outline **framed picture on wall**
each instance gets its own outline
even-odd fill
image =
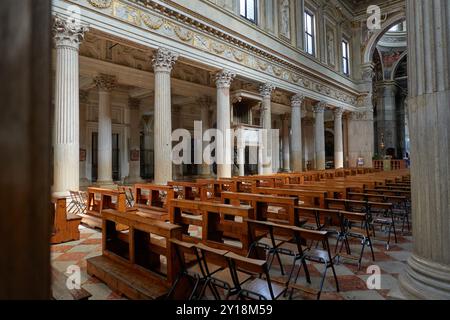
[[[131,150],[130,153],[130,161],[139,161],[140,159],[140,150]]]
[[[80,156],[80,161],[86,161],[86,149],[80,149],[80,153],[79,158]]]

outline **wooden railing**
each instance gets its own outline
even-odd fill
[[[383,171],[398,170],[404,169],[408,166],[406,166],[406,161],[404,160],[374,160],[373,163],[373,167],[377,170]]]

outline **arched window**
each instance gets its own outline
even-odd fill
[[[254,23],[256,23],[257,19],[257,0],[240,0],[240,15],[250,21]]]

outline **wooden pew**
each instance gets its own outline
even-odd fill
[[[318,207],[325,208],[325,198],[327,198],[327,191],[314,191],[298,189],[271,188],[264,188],[258,187],[260,188],[253,187],[252,193],[259,194],[275,195],[289,197],[297,197],[299,200],[299,204],[303,206]]]
[[[247,254],[249,246],[248,231],[248,226],[244,219],[254,217],[254,209],[249,206],[236,206],[207,202],[184,200],[171,200],[169,212],[171,223],[180,225],[182,229],[184,241],[193,242],[202,242],[207,245],[219,249],[229,250],[243,255]],[[188,232],[190,225],[202,226],[202,235],[201,239],[190,236]],[[225,234],[229,234],[234,239],[239,239],[240,244],[233,245],[229,243],[225,243]],[[233,216],[233,220],[228,218]]]
[[[205,183],[189,181],[170,181],[169,180],[168,185],[173,187],[175,192],[175,198],[179,199],[192,200],[200,199],[202,190],[205,186],[206,185]]]
[[[127,206],[127,202],[126,195],[124,191],[109,189],[100,188],[94,187],[89,187],[87,193],[88,194],[87,201],[87,207],[86,214],[79,214],[82,218],[82,223],[89,225],[91,227],[98,228],[102,228],[101,216],[102,218],[102,211],[105,209],[113,209],[117,210],[121,212],[125,212],[131,209]]]
[[[53,211],[53,229],[51,238],[50,243],[55,244],[79,240],[80,238],[79,226],[82,218],[76,215],[67,212],[66,198],[54,198],[52,207]]]
[[[182,227],[158,220],[140,216],[133,212],[121,212],[111,209],[107,209],[102,211],[102,256],[87,259],[87,270],[90,275],[98,278],[107,284],[111,289],[122,294],[131,299],[163,299],[168,292],[180,269],[175,253],[174,246],[169,240],[182,238]],[[117,231],[117,225],[124,225],[128,227],[127,231]],[[165,258],[166,264],[161,263],[161,257]]]
[[[270,195],[258,194],[244,193],[222,192],[222,203],[227,204],[236,205],[238,206],[244,204],[251,206],[255,210],[254,217],[250,217],[250,219],[262,221],[270,220],[279,223],[284,223],[299,226],[299,221],[295,214],[295,207],[298,202],[298,197],[283,197]],[[282,209],[276,213],[268,210],[269,206],[278,207]]]
[[[236,192],[238,183],[236,181],[229,179],[196,179],[197,183],[201,184],[202,186],[200,193],[200,197],[201,201],[213,201],[220,202],[221,198],[221,192],[225,191],[229,191]]]
[[[169,217],[168,210],[169,205],[170,201],[175,198],[175,192],[173,187],[171,186],[148,184],[136,184],[134,187],[135,202],[134,209],[139,211],[140,214],[146,216],[146,217],[163,221],[167,221]]]

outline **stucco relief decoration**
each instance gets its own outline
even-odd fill
[[[175,26],[174,30],[179,39],[183,40],[181,41],[190,42],[193,38],[194,34],[190,31],[184,28],[178,27],[180,26]]]
[[[241,62],[243,61],[245,57],[244,53],[238,50],[232,49],[232,52],[234,57],[237,61]]]
[[[88,0],[89,4],[97,8],[104,9],[109,8],[111,6],[112,2],[112,0]]]
[[[268,64],[267,62],[260,60],[258,60],[257,63],[258,67],[262,70],[265,71],[267,70],[269,65]]]
[[[151,29],[156,30],[160,29],[162,26],[164,22],[164,20],[160,18],[149,15],[145,13],[141,12],[141,18],[145,25]]]
[[[290,5],[289,0],[283,0],[280,5],[281,25],[280,31],[281,35],[289,39],[290,39]]]
[[[333,66],[335,65],[335,41],[334,34],[333,30],[327,30],[327,49],[328,59],[328,63]]]
[[[207,38],[197,34],[195,34],[194,37],[194,46],[203,50],[209,51],[210,44],[210,40]]]
[[[211,46],[212,50],[218,54],[223,54],[226,49],[225,45],[222,44],[217,42],[213,42]]]
[[[114,2],[113,9],[113,15],[118,18],[122,20],[126,21],[134,25],[138,25],[138,27],[141,23],[139,11],[135,9],[135,8],[119,2]]]

